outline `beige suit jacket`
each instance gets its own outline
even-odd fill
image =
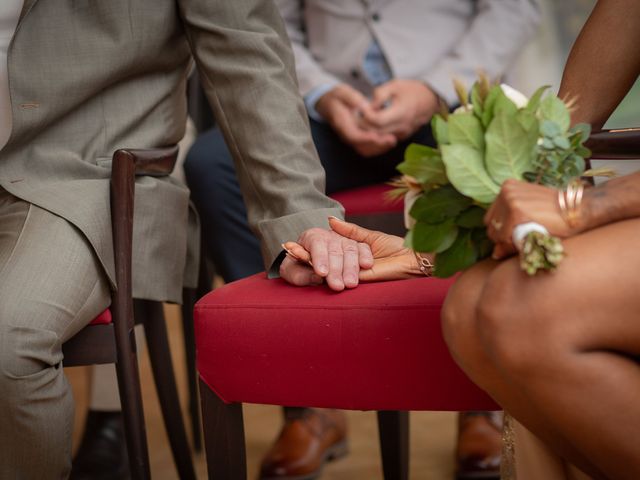
[[[540,16],[539,0],[276,0],[293,44],[298,78],[302,95],[323,84],[335,82],[345,82],[366,93],[372,89],[362,69],[364,57],[374,37],[383,51],[395,78],[422,80],[451,105],[457,102],[451,79],[456,76],[470,87],[481,69],[494,78],[505,74],[523,46],[536,31]]]
[[[297,89],[291,50],[277,9],[270,0],[26,0],[8,55],[13,127],[8,143],[0,152],[0,186],[16,196],[66,218],[84,234],[94,248],[111,283],[114,277],[109,208],[110,158],[117,148],[148,148],[175,144],[183,137],[186,120],[185,78],[194,56],[209,99],[233,155],[253,228],[261,239],[265,265],[270,266],[281,250],[280,244],[312,226],[327,226],[327,215],[340,214],[339,205],[324,196],[324,175],[310,137],[306,114]],[[195,280],[194,257],[188,262],[188,190],[169,179],[145,178],[137,181],[134,238],[134,296],[142,298],[179,301],[186,268],[188,284]]]

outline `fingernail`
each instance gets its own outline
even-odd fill
[[[317,268],[320,274],[326,275],[328,272],[328,267],[325,265],[319,265]]]
[[[335,216],[330,216],[328,217],[330,221],[332,219],[339,221],[344,221],[339,218]]]

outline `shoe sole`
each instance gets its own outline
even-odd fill
[[[344,440],[329,447],[323,457],[320,467],[316,470],[310,473],[302,475],[290,476],[266,477],[259,477],[259,480],[315,480],[319,478],[322,473],[323,468],[325,464],[340,459],[348,454],[348,448],[347,441]]]
[[[455,476],[456,480],[500,480],[501,477],[499,472],[492,471],[494,472],[478,472],[460,473]]]

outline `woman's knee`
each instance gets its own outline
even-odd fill
[[[484,275],[472,270],[462,275],[449,291],[441,312],[442,328],[443,337],[453,357],[460,363],[466,365],[472,365],[480,363],[482,359],[476,358],[479,354],[477,332],[477,304],[484,281]]]
[[[549,302],[531,295],[525,282],[518,281],[498,270],[488,280],[477,308],[478,339],[487,355],[500,370],[514,374],[529,377],[547,372],[547,367],[557,361],[560,354],[570,346],[571,340],[553,310],[549,308]]]

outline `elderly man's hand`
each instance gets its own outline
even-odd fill
[[[344,237],[333,231],[320,228],[313,228],[304,232],[297,241],[310,255],[310,265],[299,262],[287,256],[283,261],[280,267],[280,276],[293,285],[303,286],[318,284],[325,280],[332,290],[339,291],[358,286],[359,269],[370,269],[373,265],[373,258],[370,248],[367,244]]]
[[[359,118],[371,109],[369,100],[351,86],[344,84],[340,84],[321,97],[316,104],[316,110],[332,127],[344,142],[348,144],[362,156],[369,157],[380,155],[392,149],[397,143],[397,138],[393,134],[379,132],[375,130],[363,129],[359,124]]]
[[[362,118],[360,124],[362,128],[384,134],[392,134],[399,140],[404,140],[410,136],[423,125],[429,122],[434,114],[439,110],[439,97],[423,82],[416,80],[408,80],[396,79],[385,83],[375,89],[371,107],[362,111]]]
[[[330,218],[329,223],[333,231],[352,240],[369,245],[373,256],[373,266],[369,269],[362,268],[359,275],[359,279],[366,282],[398,280],[425,276],[417,262],[416,256],[412,250],[404,246],[404,238],[377,231],[369,230],[352,223],[345,222],[336,218]],[[296,242],[287,242],[284,246],[291,255],[300,262],[306,263],[310,262],[310,253]],[[427,253],[426,257],[433,263],[433,255]]]

